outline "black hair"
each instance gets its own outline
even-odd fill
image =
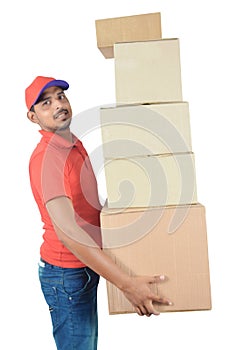
[[[30,109],[31,112],[35,112],[34,105],[32,105]]]

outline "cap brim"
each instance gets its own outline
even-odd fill
[[[32,105],[32,106],[36,104],[38,101],[41,95],[47,88],[55,86],[58,87],[62,88],[63,90],[67,90],[69,88],[69,84],[66,81],[62,80],[53,80],[49,82],[40,90],[40,91],[36,99]]]

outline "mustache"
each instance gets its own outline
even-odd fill
[[[66,109],[62,109],[64,108],[60,109],[57,113],[54,114],[54,119],[58,119],[57,118],[61,113],[63,113],[67,114],[68,112],[68,110]]]

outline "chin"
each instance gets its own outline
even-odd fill
[[[72,118],[68,119],[62,123],[63,124],[59,126],[58,129],[59,130],[65,130],[69,128],[71,123],[71,119]]]

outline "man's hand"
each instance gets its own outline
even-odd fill
[[[126,285],[121,289],[126,297],[131,303],[134,307],[136,312],[141,316],[145,315],[149,317],[153,314],[155,315],[159,315],[159,311],[154,307],[153,302],[160,304],[168,305],[172,305],[171,301],[165,298],[163,298],[155,294],[151,290],[150,285],[154,283],[164,282],[166,278],[163,274],[159,276],[152,276],[154,277],[143,276],[131,277]]]

